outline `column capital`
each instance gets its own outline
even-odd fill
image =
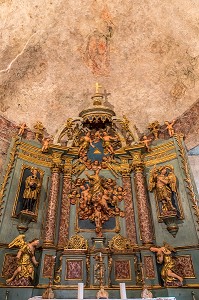
[[[63,152],[57,151],[53,151],[52,154],[52,156],[51,169],[53,173],[60,172],[60,171],[62,167],[62,158]]]
[[[71,177],[72,173],[72,163],[73,157],[65,157],[63,158],[64,160],[63,168],[64,176],[69,177]]]
[[[131,165],[129,163],[128,159],[123,159],[122,157],[121,162],[120,169],[120,173],[121,173],[123,177],[129,177],[132,170]]]
[[[143,172],[144,166],[144,164],[142,158],[141,151],[137,151],[133,153],[132,168],[134,171],[139,172]]]

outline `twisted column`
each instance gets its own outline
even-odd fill
[[[123,188],[125,192],[124,196],[123,196],[125,208],[125,212],[126,228],[127,237],[132,243],[133,244],[137,244],[137,237],[136,230],[135,217],[133,203],[133,197],[131,181],[130,173],[131,171],[128,161],[123,159],[122,162],[121,166],[122,180],[123,184]]]
[[[64,248],[68,239],[69,230],[70,212],[70,200],[68,196],[71,190],[72,180],[71,182],[72,163],[71,165],[72,158],[68,158],[65,162],[64,169],[63,184],[62,193],[61,208],[60,223],[59,228],[58,247],[60,249]]]
[[[146,184],[143,165],[141,159],[141,155],[139,155],[134,157],[133,165],[134,173],[134,179],[136,192],[136,196],[138,213],[140,229],[141,238],[143,244],[152,244],[153,242],[153,230],[151,213],[150,208],[147,191],[146,188]]]
[[[56,220],[57,208],[58,204],[58,200],[60,181],[60,173],[61,157],[62,153],[53,153],[52,158],[53,161],[51,171],[52,171],[51,182],[48,205],[47,212],[46,224],[45,228],[44,241],[44,246],[49,246],[47,247],[55,246],[55,238]]]

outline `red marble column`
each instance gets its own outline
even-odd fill
[[[57,207],[59,190],[60,176],[60,169],[57,167],[53,168],[52,169],[51,186],[50,190],[49,199],[48,205],[46,222],[44,238],[44,245],[47,246],[54,246],[55,234],[56,225],[56,221]]]
[[[61,212],[59,229],[58,248],[64,248],[68,239],[69,230],[70,212],[70,201],[68,197],[69,194],[71,189],[71,175],[65,173],[63,177],[63,188],[62,193]]]
[[[134,172],[135,170],[134,177],[136,193],[136,196],[138,212],[139,219],[140,231],[142,242],[144,244],[149,244],[153,243],[153,230],[151,213],[146,188],[146,184],[142,166],[138,165],[139,166],[134,166]]]
[[[125,210],[126,229],[127,237],[132,243],[133,244],[137,244],[137,240],[136,229],[135,220],[133,203],[132,188],[131,183],[131,179],[130,175],[123,175],[122,179],[123,183],[123,188],[125,192],[124,198]]]

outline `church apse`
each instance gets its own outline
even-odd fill
[[[140,137],[135,126],[124,116],[120,119],[111,108],[105,105],[105,99],[100,86],[96,83],[96,91],[92,98],[92,105],[79,113],[77,118],[68,118],[66,122],[57,132],[53,140],[44,134],[44,125],[39,121],[34,127],[32,140],[26,140],[24,132],[15,137],[11,146],[0,195],[1,213],[1,256],[0,265],[1,271],[0,284],[4,287],[15,286],[35,285],[38,289],[46,287],[50,283],[50,288],[57,290],[73,289],[81,281],[94,298],[93,290],[118,289],[120,283],[125,282],[132,296],[135,289],[141,289],[145,284],[150,285],[152,289],[163,287],[178,287],[184,284],[196,284],[198,273],[195,260],[197,249],[190,245],[198,245],[198,206],[196,193],[191,177],[182,135],[174,132],[173,123],[167,122],[168,137],[164,138],[161,134],[161,125],[156,121],[148,125],[148,131]],[[32,249],[32,254],[28,256],[35,275],[30,276],[22,274],[20,270],[26,249]],[[40,241],[39,248],[31,246],[34,238]],[[162,257],[161,262],[155,257],[159,253]],[[157,267],[157,263],[162,263],[162,271]],[[7,268],[10,262],[14,262],[14,267]],[[165,265],[165,260],[169,260],[169,266]],[[21,280],[25,276],[30,280]],[[16,264],[16,254],[19,259]],[[12,240],[17,241],[13,245]],[[190,230],[193,234],[189,235]]]

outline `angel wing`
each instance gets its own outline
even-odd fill
[[[151,191],[155,188],[157,175],[157,169],[155,165],[154,168],[150,171],[150,175],[149,180],[148,190]]]
[[[176,186],[177,180],[175,174],[171,171],[168,175],[169,183],[172,191],[175,192],[176,192]]]
[[[20,235],[16,237],[8,246],[10,248],[14,247],[15,246],[19,247],[20,249],[27,243],[24,241],[25,235]]]

